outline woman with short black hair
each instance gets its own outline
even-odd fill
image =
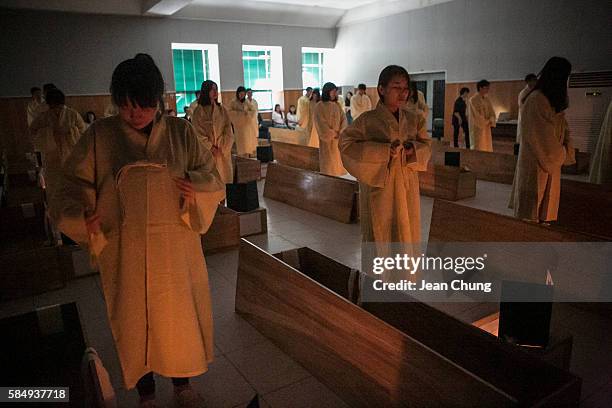
[[[189,378],[206,372],[213,357],[212,318],[208,279],[200,238],[210,225],[218,203],[223,199],[225,187],[221,181],[212,156],[197,138],[191,124],[184,119],[163,115],[164,79],[151,57],[140,54],[119,64],[112,75],[111,90],[113,103],[118,107],[120,114],[94,122],[73,150],[64,167],[66,181],[58,214],[60,228],[67,235],[89,250],[97,260],[110,323],[127,390],[137,386],[142,407],[154,407],[155,385],[153,373],[172,378],[179,406],[199,406],[201,399],[190,387]]]

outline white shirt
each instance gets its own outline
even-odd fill
[[[281,111],[280,115],[278,112],[274,111],[272,113],[272,120],[275,125],[285,125],[284,115]]]
[[[288,113],[287,116],[286,114],[288,124],[293,127],[297,126],[298,123],[297,114]]]

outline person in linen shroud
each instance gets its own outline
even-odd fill
[[[246,102],[249,103],[249,113],[251,117],[251,130],[252,136],[255,141],[255,151],[258,144],[259,132],[259,109],[257,100],[253,98],[253,92],[251,88],[246,89]]]
[[[426,121],[428,117],[429,111],[429,107],[425,99],[424,93],[417,89],[416,82],[410,82],[410,91],[404,108],[407,109],[418,110],[423,116]]]
[[[255,154],[257,143],[257,139],[253,131],[253,105],[246,100],[246,90],[243,86],[239,86],[236,91],[236,96],[229,104],[228,112],[233,126],[236,143],[237,154],[241,156],[250,156]]]
[[[154,407],[155,385],[153,373],[172,379],[178,406],[201,406],[201,397],[191,389],[189,379],[207,371],[214,354],[211,303],[206,266],[202,251],[200,236],[210,225],[218,204],[225,197],[225,187],[221,180],[212,155],[198,139],[191,124],[185,119],[163,115],[164,80],[153,59],[144,53],[122,62],[113,71],[110,90],[114,104],[120,108],[118,115],[96,121],[76,145],[64,166],[65,181],[58,217],[60,229],[76,241],[85,246],[97,257],[110,325],[121,365],[125,388],[138,388],[141,407]]]
[[[43,176],[45,185],[47,201],[51,214],[56,203],[57,193],[61,190],[63,182],[62,167],[87,126],[79,113],[65,105],[65,96],[61,90],[54,88],[47,91],[46,98],[47,110],[40,109],[41,113],[39,113],[29,127],[29,131],[33,138],[34,149],[42,153]]]
[[[571,70],[571,64],[566,58],[552,57],[544,66],[532,91],[527,96],[522,107],[520,128],[521,142],[514,178],[511,202],[509,206],[514,209],[515,217],[535,222],[546,222],[556,220],[559,205],[562,165],[571,163],[573,149],[569,139],[569,131],[564,112],[569,104],[567,89],[567,83]]]
[[[308,138],[307,146],[319,148],[319,139],[316,126],[314,124],[314,116],[315,108],[320,101],[321,97],[319,88],[312,90],[309,102],[307,106],[308,110],[309,118],[307,122],[307,127],[305,131]]]
[[[207,80],[202,83],[201,87],[200,98],[192,116],[192,123],[198,136],[206,148],[210,150],[214,158],[217,170],[224,184],[229,184],[233,182],[233,167],[231,154],[231,150],[234,143],[234,137],[228,112],[218,101],[218,88],[216,83],[211,80]]]
[[[534,73],[530,73],[524,78],[525,83],[525,87],[521,90],[518,96],[518,111],[517,128],[516,143],[519,144],[521,143],[520,132],[519,133],[521,118],[521,109],[527,96],[532,90],[535,86],[537,82],[537,77]]]
[[[306,87],[306,93],[299,98],[297,102],[297,118],[299,127],[303,129],[310,129],[311,112],[312,108],[310,104],[312,97],[313,91],[313,87]]]
[[[28,127],[33,122],[37,115],[39,110],[44,103],[42,97],[42,90],[38,87],[32,87],[30,90],[31,96],[31,100],[28,104],[26,109],[27,121]]]
[[[343,164],[350,174],[358,179],[360,191],[360,218],[363,242],[398,243],[419,243],[421,227],[420,222],[420,205],[418,171],[425,171],[431,155],[431,141],[426,130],[425,120],[419,111],[403,109],[409,90],[410,77],[403,67],[392,65],[383,69],[378,79],[378,91],[380,99],[375,109],[364,113],[341,133],[339,145]]]
[[[477,83],[477,94],[470,98],[468,102],[468,117],[470,144],[470,149],[492,152],[493,150],[492,137],[491,128],[496,126],[496,115],[492,104],[488,96],[490,84],[487,80],[482,80]]]
[[[612,100],[608,106],[607,111],[602,124],[597,142],[591,161],[589,180],[591,183],[611,185],[612,183]]]
[[[366,85],[362,83],[358,84],[357,93],[352,97],[350,102],[351,114],[353,121],[357,119],[360,115],[372,109],[372,103],[370,97],[366,93]]]
[[[320,172],[327,175],[338,176],[346,174],[346,170],[342,165],[338,143],[340,133],[347,127],[347,120],[344,111],[337,102],[337,88],[334,83],[329,82],[323,85],[321,100],[314,108],[313,122],[317,132],[319,140],[319,160]]]

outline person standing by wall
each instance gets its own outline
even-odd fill
[[[466,102],[469,96],[469,88],[464,87],[461,88],[459,96],[454,103],[452,121],[454,146],[459,148],[459,131],[463,130],[465,142],[465,148],[470,149],[469,127],[466,112],[467,107]]]
[[[468,103],[469,136],[471,139],[470,148],[474,150],[488,151],[493,152],[492,135],[491,128],[496,126],[496,115],[492,104],[487,96],[489,92],[490,84],[487,80],[482,80],[477,83],[477,94],[470,98]]]

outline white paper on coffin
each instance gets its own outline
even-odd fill
[[[264,216],[264,212],[260,211],[256,211],[248,213],[239,213],[240,229],[240,237],[262,233],[262,224],[261,217]]]

